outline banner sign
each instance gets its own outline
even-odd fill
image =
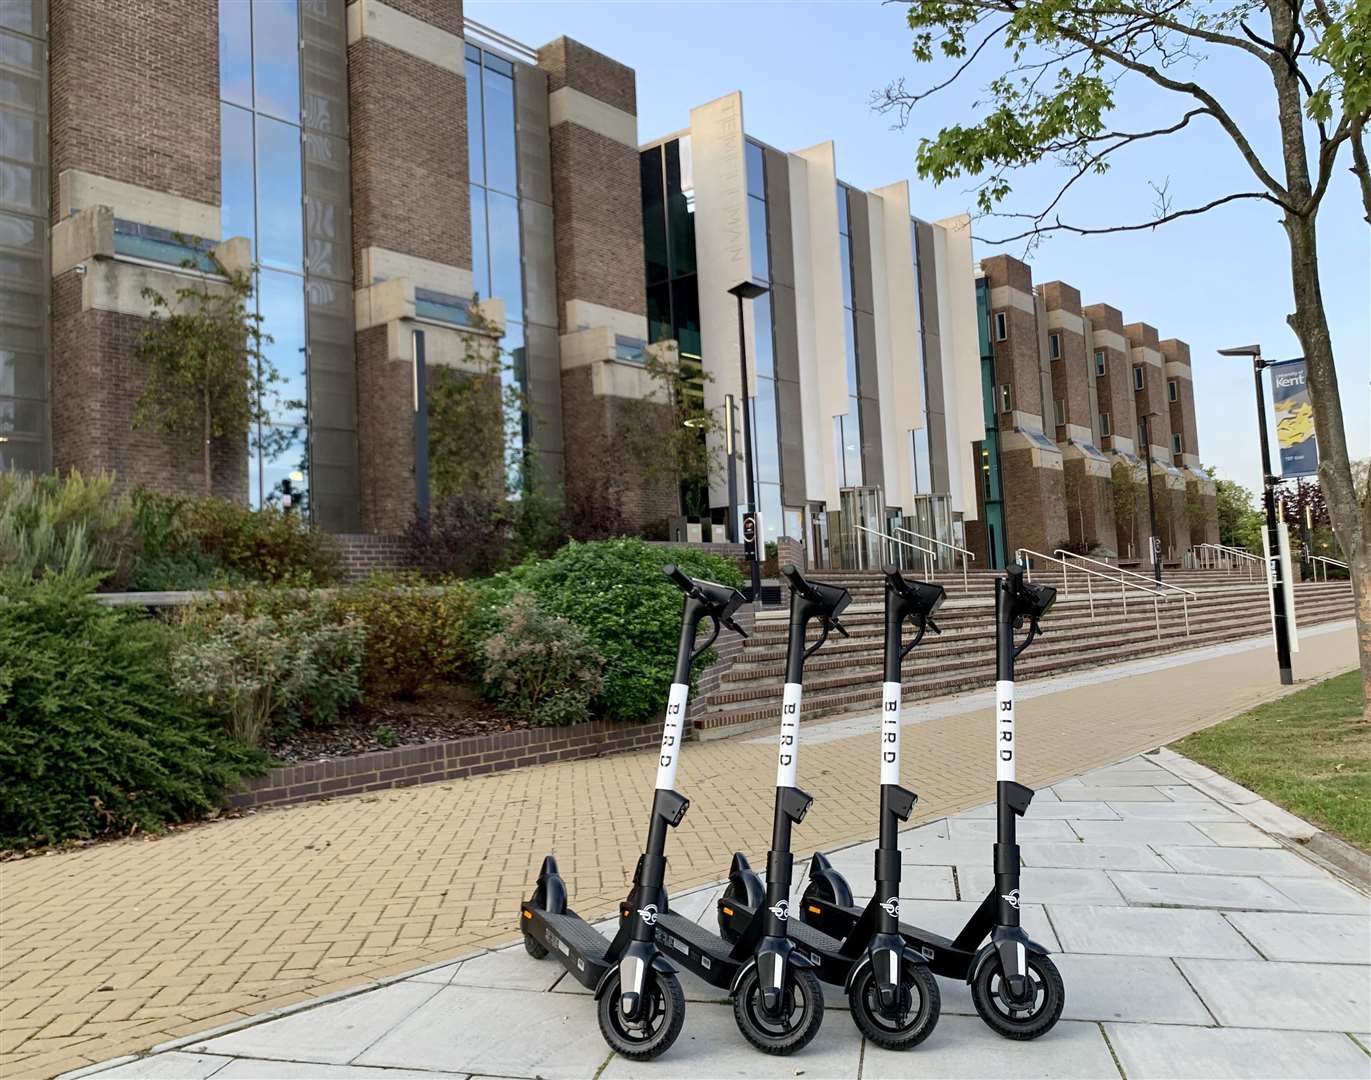
[[[1276,417],[1276,428],[1280,460],[1280,475],[1287,478],[1317,474],[1319,458],[1314,426],[1314,412],[1308,389],[1306,363],[1303,358],[1270,365],[1272,394]]]

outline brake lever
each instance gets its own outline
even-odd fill
[[[750,636],[739,626],[730,618],[723,621],[723,625],[728,629],[746,640]]]
[[[840,621],[835,617],[828,620],[828,625],[839,633],[842,637],[846,639],[850,637],[849,633]]]
[[[936,634],[941,634],[941,630],[932,617],[925,617],[926,626]]]

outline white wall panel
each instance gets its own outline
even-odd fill
[[[885,458],[886,502],[908,508],[915,489],[912,449],[912,431],[924,427],[924,393],[919,312],[907,181],[902,181],[873,191],[873,200],[883,202],[884,291],[877,290],[875,295],[878,335],[884,323],[890,358],[890,406],[882,409],[883,424],[890,415],[890,435]],[[876,249],[873,239],[873,259]]]
[[[970,224],[967,214],[938,221],[935,229],[944,396],[948,434],[950,492],[954,511],[961,511],[967,521],[977,516],[976,487],[978,476],[971,458],[971,444],[984,439],[985,431]]]

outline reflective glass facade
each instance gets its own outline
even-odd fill
[[[757,506],[761,516],[763,541],[776,541],[785,531],[781,487],[774,335],[771,296],[767,293],[751,301],[755,328],[755,354],[749,361],[755,367],[757,392],[751,401],[753,437],[753,469],[757,487]],[[753,280],[770,286],[769,229],[765,183],[765,157],[761,145],[748,140],[746,150],[749,231]]]
[[[848,207],[849,187],[840,183],[837,187],[840,263],[844,317],[845,348],[844,359],[848,392],[848,412],[833,418],[839,487],[860,486],[863,482],[861,423],[859,411],[855,313],[853,307],[853,269]]]
[[[268,391],[265,420],[249,439],[249,496],[252,506],[288,506],[318,516],[327,527],[348,527],[356,510],[348,496],[356,469],[354,368],[351,303],[352,280],[346,98],[345,15],[342,0],[243,0],[219,5],[221,130],[222,236],[248,238],[257,270],[255,299],[263,331],[274,339],[262,349],[280,378]],[[316,473],[321,474],[320,505],[313,500]]]
[[[918,231],[915,221],[910,221],[911,249],[914,264],[915,302],[919,326],[918,344],[920,355],[920,370],[923,425],[912,434],[913,470],[915,494],[929,494],[933,492],[932,467],[929,442],[930,423],[929,418],[929,402],[928,353],[926,334],[926,314],[923,309],[923,284],[921,268]]]
[[[0,4],[0,469],[47,470],[51,458],[48,395],[49,189],[48,90],[45,5],[42,0],[3,0]]]

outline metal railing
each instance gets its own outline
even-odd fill
[[[1350,572],[1350,567],[1348,563],[1331,557],[1314,555],[1307,557],[1313,569],[1313,581],[1319,581],[1319,564],[1323,564],[1323,574],[1322,581],[1328,582],[1327,569],[1329,564]]]
[[[894,531],[934,544],[939,548],[946,549],[960,556],[963,574],[963,582],[964,588],[968,588],[968,568],[967,559],[976,559],[975,554],[969,550],[945,541],[896,526]]]
[[[1245,569],[1249,580],[1255,580],[1257,573],[1265,574],[1264,561],[1259,557],[1244,549],[1222,544],[1203,543],[1193,546],[1197,566],[1201,569],[1219,569],[1231,571],[1238,569]]]
[[[879,537],[889,545],[897,544],[923,553],[925,568],[925,577],[931,577],[933,560],[938,556],[936,551],[908,541],[900,539],[867,527],[853,524],[851,527],[856,530]],[[887,547],[887,553],[891,562],[899,562],[893,556],[893,548]]]
[[[1085,576],[1087,596],[1091,618],[1095,616],[1093,589],[1093,579],[1099,578],[1119,587],[1123,613],[1127,615],[1129,590],[1134,590],[1151,598],[1157,639],[1161,641],[1160,616],[1160,602],[1169,599],[1163,590],[1098,571],[1085,566],[1076,565],[1056,556],[1051,556],[1025,548],[1018,548],[1014,560],[1024,567],[1026,578],[1031,581],[1033,572],[1031,559],[1039,559],[1047,563],[1054,563],[1060,566],[1062,571],[1062,595],[1070,597],[1070,572],[1074,571]],[[1188,616],[1188,605],[1185,614],[1186,636],[1190,635]]]
[[[1187,607],[1186,614],[1187,628],[1188,626],[1188,602],[1192,599],[1198,599],[1198,593],[1194,590],[1146,575],[1131,571],[1097,559],[1061,549],[1056,549],[1054,553],[1057,556],[1089,563],[1093,565],[1103,567],[1108,571],[1143,582],[1150,587],[1181,595],[1183,603]]]

